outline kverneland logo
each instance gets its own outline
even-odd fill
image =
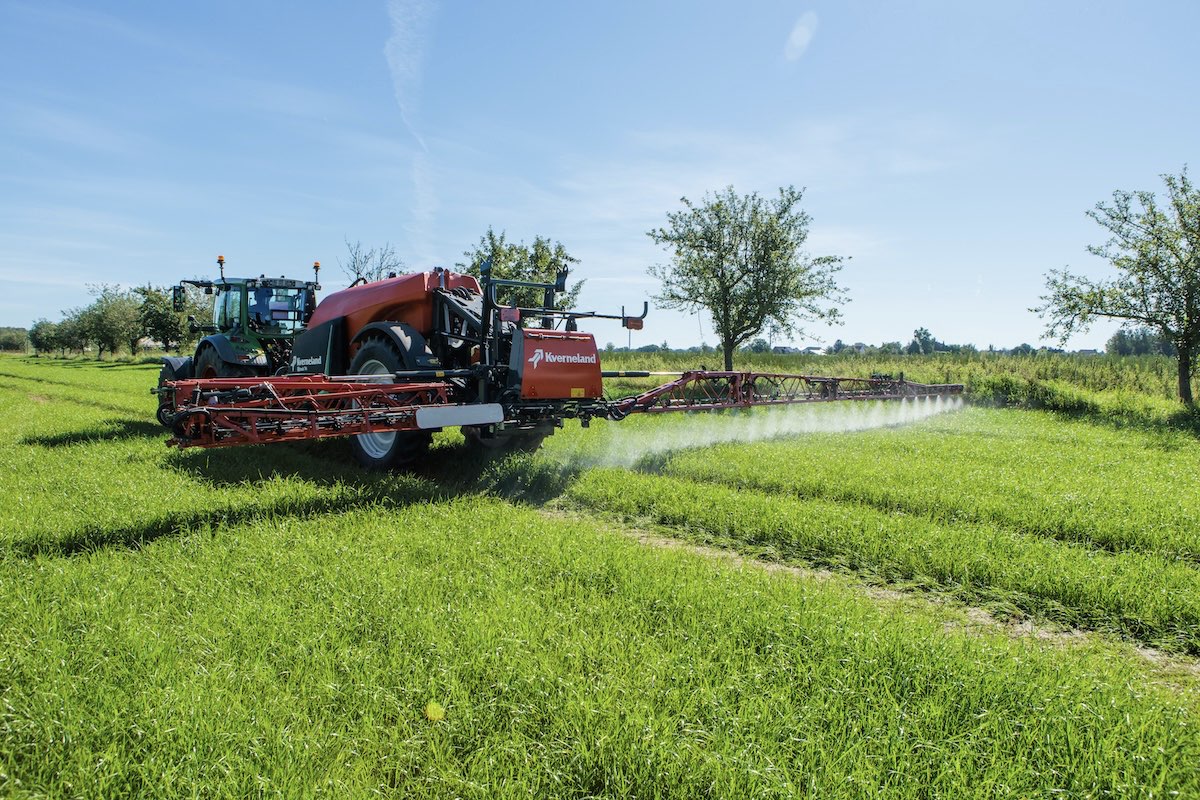
[[[543,348],[537,348],[533,354],[528,360],[531,368],[537,368],[542,361],[552,364],[593,364],[597,363],[597,355],[569,354],[558,354],[545,352]]]

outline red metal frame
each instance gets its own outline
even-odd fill
[[[617,406],[621,413],[649,413],[675,411],[702,411],[841,400],[870,399],[884,400],[926,396],[957,394],[963,391],[962,384],[926,385],[888,378],[854,378],[811,376],[792,374],[713,371],[692,371],[684,373],[677,379],[633,397],[618,401]]]
[[[177,413],[172,427],[176,435],[167,444],[182,447],[194,446],[209,447],[257,444],[369,433],[417,429],[416,408],[449,402],[446,383],[379,383],[338,381],[316,376],[190,380],[167,384],[175,393]]]
[[[419,407],[450,403],[448,383],[374,383],[365,378],[351,381],[315,375],[260,378],[194,379],[165,384],[173,396],[175,438],[167,443],[179,447],[221,447],[418,429],[416,414]],[[620,419],[632,413],[717,410],[847,400],[884,400],[961,394],[962,384],[926,385],[888,378],[850,378],[771,373],[692,371],[653,389],[625,399],[584,401],[572,407],[570,416]]]

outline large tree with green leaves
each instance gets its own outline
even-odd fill
[[[1041,297],[1043,304],[1032,309],[1048,319],[1047,332],[1065,341],[1071,334],[1087,329],[1096,318],[1114,319],[1154,329],[1177,350],[1178,395],[1184,403],[1194,405],[1191,381],[1200,347],[1200,191],[1191,183],[1185,167],[1179,175],[1161,175],[1168,193],[1164,204],[1151,191],[1114,191],[1111,203],[1101,202],[1087,214],[1111,234],[1103,245],[1089,246],[1088,251],[1109,261],[1119,274],[1109,280],[1095,280],[1063,270],[1052,270],[1047,277],[1047,294]]]
[[[58,343],[60,339],[59,325],[44,318],[40,318],[33,323],[30,329],[29,338],[36,355],[51,352],[58,348]]]
[[[55,347],[60,350],[61,355],[65,357],[68,351],[77,351],[82,355],[91,345],[91,338],[90,323],[86,313],[86,309],[74,309],[69,311],[65,311],[63,320],[57,324],[57,328],[55,332]]]
[[[505,232],[496,234],[490,226],[476,246],[463,253],[469,263],[455,265],[478,278],[483,261],[490,259],[492,278],[554,284],[557,273],[580,262],[567,252],[562,244],[541,236],[535,237],[532,244],[507,242]],[[506,301],[521,307],[540,307],[544,298],[541,292],[534,290],[515,290],[508,295]],[[565,310],[574,308],[584,281],[578,280],[556,298],[556,307]]]
[[[182,314],[174,311],[171,297],[166,289],[149,285],[132,290],[140,299],[140,334],[159,342],[166,351],[177,348],[187,335],[187,326]]]
[[[88,287],[97,300],[81,312],[80,321],[87,328],[88,338],[97,345],[97,359],[102,358],[105,350],[114,355],[122,345],[128,345],[131,354],[135,354],[143,334],[140,299],[131,292],[125,291],[118,286],[102,284]]]
[[[672,263],[650,267],[650,274],[662,281],[662,291],[654,298],[665,306],[689,312],[709,311],[721,342],[726,370],[731,370],[735,349],[766,330],[776,334],[795,333],[799,320],[836,320],[846,294],[834,281],[844,258],[837,256],[810,257],[804,250],[811,218],[800,206],[804,192],[791,186],[780,189],[777,197],[767,200],[754,193],[739,196],[731,186],[696,203],[681,197],[685,209],[668,214],[668,225],[647,232],[654,242],[670,249]]]

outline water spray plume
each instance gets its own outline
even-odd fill
[[[772,408],[750,413],[722,414],[697,414],[673,419],[657,418],[652,430],[642,425],[632,428],[626,424],[604,427],[601,441],[582,441],[575,451],[558,454],[564,461],[581,466],[632,467],[647,457],[685,449],[734,442],[752,442],[805,434],[850,432],[909,424],[962,408],[963,398],[938,396],[896,401],[870,401],[804,405]]]

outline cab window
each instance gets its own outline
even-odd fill
[[[217,306],[218,311],[217,326],[222,330],[227,330],[239,326],[241,321],[241,291],[235,288],[222,293],[221,303]]]

